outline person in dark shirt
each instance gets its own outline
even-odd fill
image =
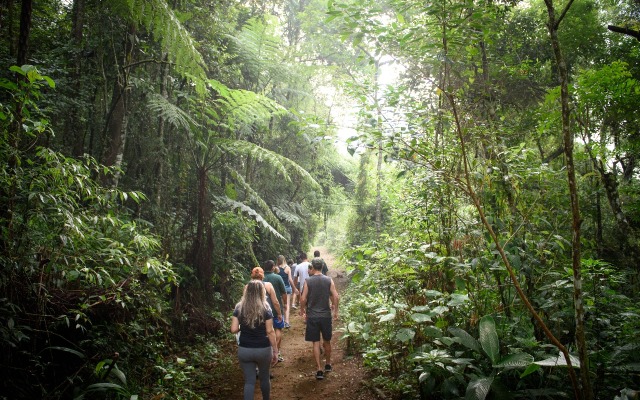
[[[300,313],[302,317],[306,319],[307,325],[305,333],[305,341],[309,341],[313,343],[313,352],[317,368],[316,379],[320,380],[324,378],[324,373],[332,371],[331,360],[332,316],[333,309],[333,319],[338,319],[338,310],[339,296],[334,283],[330,277],[322,274],[323,260],[317,257],[312,260],[310,275],[305,281],[300,300]],[[323,369],[321,361],[320,340],[322,336],[325,359],[325,364]]]
[[[328,273],[328,267],[326,263],[320,256],[320,251],[316,250],[314,252],[314,258],[320,258],[320,259],[322,262],[322,267],[321,272],[323,275],[327,275]]]
[[[256,378],[256,365],[259,369],[260,383],[263,400],[270,400],[270,367],[276,364],[278,352],[273,324],[273,314],[266,300],[266,290],[262,281],[252,279],[247,285],[240,301],[236,306],[231,321],[231,333],[240,333],[239,339],[238,356],[245,380],[243,394],[244,400],[253,400]]]
[[[279,309],[284,311],[283,295],[286,300],[286,292],[285,285],[282,278],[274,272],[275,263],[271,260],[267,260],[264,264],[264,276],[263,281],[266,283],[271,283],[275,291],[279,308]],[[284,320],[281,315],[275,319],[274,318],[273,325],[275,330],[277,345],[280,350],[283,331],[282,330],[285,326]],[[278,356],[278,361],[284,361],[284,359],[280,353]]]

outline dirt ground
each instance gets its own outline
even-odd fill
[[[272,370],[272,378],[271,398],[282,400],[327,400],[331,399],[354,400],[371,400],[376,399],[375,394],[365,385],[366,373],[358,358],[347,356],[344,351],[345,343],[340,340],[340,334],[337,330],[344,321],[340,320],[334,326],[334,334],[331,342],[333,350],[332,359],[333,372],[325,374],[324,380],[315,380],[316,367],[313,358],[311,342],[304,342],[304,322],[296,309],[292,309],[290,317],[291,328],[283,330],[282,349],[282,354],[285,360],[277,364]],[[348,282],[346,275],[325,247],[315,247],[309,252],[310,257],[314,250],[319,250],[330,269],[329,275],[333,278],[339,292],[343,292]],[[229,377],[230,381],[225,384],[237,388],[229,399],[242,399],[243,379],[239,366],[236,367],[236,373]],[[262,398],[258,382],[255,390],[254,399],[258,400]]]

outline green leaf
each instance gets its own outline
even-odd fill
[[[559,366],[568,366],[564,355],[560,354],[556,357],[552,357],[544,360],[539,361],[535,361],[535,364],[542,366],[558,367]],[[571,363],[574,368],[580,368],[580,362],[577,356],[571,355],[570,356]]]
[[[391,313],[383,315],[379,318],[379,322],[385,322],[390,321],[394,319],[395,319],[396,315],[395,313]]]
[[[541,368],[541,366],[534,363],[532,364],[530,364],[520,376],[520,378],[523,378],[528,375],[537,371]]]
[[[479,341],[486,354],[487,354],[494,365],[499,361],[499,341],[495,326],[495,322],[491,316],[485,316],[480,320],[479,327]]]
[[[398,341],[403,342],[407,342],[411,340],[415,337],[415,332],[413,329],[409,328],[401,328],[396,334],[395,336]]]
[[[447,330],[457,339],[456,341],[461,344],[481,354],[482,350],[477,340],[461,328],[451,327]]]
[[[518,368],[526,367],[530,365],[534,362],[533,356],[527,353],[514,353],[508,355],[500,360],[500,363],[494,364],[493,368],[503,368],[507,369]]]
[[[75,355],[80,358],[82,359],[86,358],[84,354],[76,350],[65,347],[53,346],[42,349],[44,350],[56,350],[61,351]]]
[[[416,322],[419,323],[429,322],[431,321],[431,317],[428,315],[420,313],[415,313],[411,315],[411,319]]]
[[[473,380],[468,384],[465,395],[465,400],[484,400],[488,394],[490,390],[494,377],[482,377],[477,379]]]

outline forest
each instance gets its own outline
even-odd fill
[[[640,399],[640,17],[639,0],[156,0],[0,0],[0,399],[209,399],[205,383],[223,379],[235,367],[235,355],[228,352],[230,316],[253,267],[282,253],[289,258],[318,244],[335,253],[350,282],[341,301],[341,341],[367,372],[367,383],[389,399]]]

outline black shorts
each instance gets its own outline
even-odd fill
[[[315,342],[320,341],[320,334],[322,334],[322,338],[326,341],[330,341],[332,337],[332,317],[325,317],[323,318],[308,318],[307,321],[305,336],[305,341]]]

